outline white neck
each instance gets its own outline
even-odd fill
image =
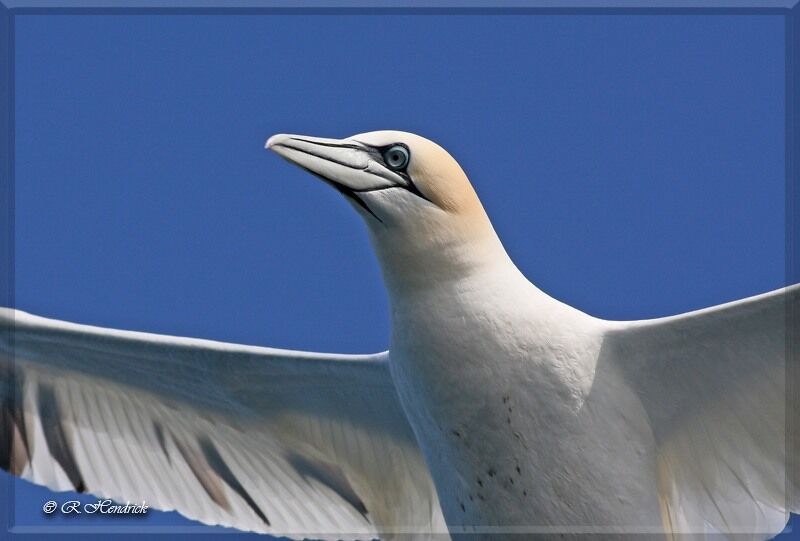
[[[460,317],[458,311],[467,316],[489,309],[497,316],[505,313],[510,318],[516,313],[522,319],[531,317],[530,310],[534,309],[544,317],[550,314],[571,315],[589,318],[585,314],[554,299],[530,283],[512,261],[487,219],[487,227],[477,239],[473,237],[466,239],[453,234],[427,235],[422,241],[419,237],[408,243],[401,232],[373,233],[373,240],[388,293],[392,315],[393,327],[421,319],[437,325],[436,317]],[[419,312],[427,312],[423,318]]]

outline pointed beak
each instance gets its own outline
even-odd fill
[[[339,140],[288,134],[280,134],[269,137],[264,148],[274,151],[282,157],[332,184],[336,188],[349,194],[372,191],[396,187],[408,187],[406,179],[385,167],[381,162],[379,152],[372,147],[350,139]]]

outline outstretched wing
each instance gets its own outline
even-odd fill
[[[784,529],[789,511],[797,512],[800,505],[797,480],[800,440],[797,432],[800,398],[790,387],[792,366],[796,366],[800,331],[800,286],[794,286],[743,300],[677,316],[636,322],[620,322],[606,339],[629,382],[638,393],[650,419],[658,447],[659,488],[665,525],[674,532],[715,532],[753,534],[752,539],[763,539]]]
[[[121,501],[146,502],[150,507],[177,511],[201,522],[295,537],[370,539],[388,532],[446,531],[431,477],[399,403],[388,370],[388,353],[365,356],[306,353],[98,328],[46,319],[3,308],[0,312],[0,468],[55,490],[80,490]]]

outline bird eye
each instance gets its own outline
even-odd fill
[[[384,160],[388,167],[396,171],[404,169],[408,164],[410,158],[408,149],[401,145],[394,145],[387,149],[383,154]]]

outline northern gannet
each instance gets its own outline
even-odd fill
[[[786,438],[787,400],[786,383],[787,351],[797,353],[798,285],[683,315],[643,321],[605,321],[553,299],[529,282],[508,257],[464,171],[444,149],[419,135],[381,130],[340,140],[294,135],[273,135],[265,146],[327,182],[347,197],[366,222],[389,295],[392,327],[390,350],[372,355],[339,355],[291,351],[100,328],[52,320],[9,309],[0,312],[0,468],[55,490],[76,490],[179,512],[202,522],[297,538],[360,539],[480,533],[490,537],[507,533],[572,534],[676,534],[735,533],[737,539],[765,539],[784,529],[789,511],[800,511],[797,478],[786,477],[800,437]]]

